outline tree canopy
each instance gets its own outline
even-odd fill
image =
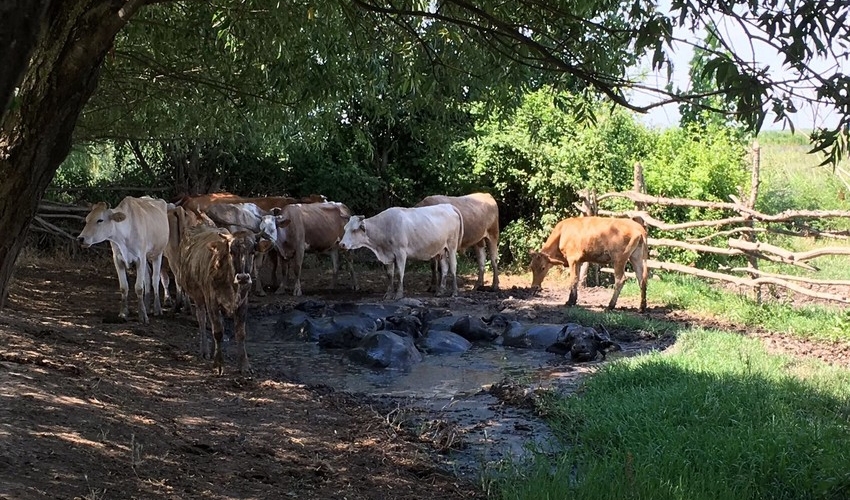
[[[277,144],[332,141],[341,128],[360,137],[379,168],[385,151],[417,143],[440,148],[439,133],[464,120],[471,103],[509,110],[528,92],[548,86],[587,95],[575,103],[586,103],[601,95],[617,105],[640,113],[669,102],[688,103],[699,109],[729,114],[752,131],[760,130],[769,111],[790,123],[801,99],[813,99],[836,108],[841,118],[835,127],[814,132],[813,146],[834,160],[846,153],[850,80],[841,70],[850,37],[847,2],[758,0],[673,1],[668,12],[662,12],[655,0],[574,0],[543,2],[522,0],[476,3],[462,1],[400,1],[270,2],[266,0],[195,2],[144,0],[87,2],[80,0],[0,1],[5,27],[0,34],[0,56],[5,64],[0,81],[0,231],[8,237],[0,246],[0,290],[5,291],[28,224],[45,190],[74,140],[113,138],[252,144],[272,150]],[[715,83],[690,89],[648,88],[632,68],[647,57],[653,69],[669,68],[671,45],[699,29],[707,30],[713,43],[702,45],[701,80]],[[776,48],[795,77],[779,81],[750,54],[736,54],[721,23],[735,23],[754,40]],[[651,91],[657,98],[648,104],[635,104],[633,90]],[[834,62],[834,71],[814,71],[813,63],[821,58]]]

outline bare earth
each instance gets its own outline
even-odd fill
[[[0,499],[87,498],[215,499],[236,498],[361,499],[484,498],[480,483],[457,477],[439,467],[433,447],[395,426],[366,398],[288,382],[284,375],[255,364],[254,378],[237,377],[229,358],[224,377],[214,377],[207,363],[196,356],[196,322],[186,316],[152,317],[150,325],[114,322],[118,306],[117,282],[110,260],[92,262],[28,259],[18,267],[6,308],[0,316]],[[540,321],[561,321],[566,292],[555,277],[539,297],[527,293],[527,277],[504,276],[500,293],[471,292],[472,280],[464,279],[464,297],[452,306],[478,314],[500,300],[520,303]],[[379,300],[384,288],[382,272],[361,273],[365,293],[332,292],[321,269],[304,277],[305,297],[320,300]],[[848,366],[850,348],[847,344],[814,343],[758,332],[742,332],[762,336],[773,349]],[[652,308],[651,282],[649,296],[651,316],[687,323],[736,328],[709,318],[694,317],[685,312]],[[610,299],[609,289],[590,289],[581,292],[579,303],[582,307],[601,308]],[[409,275],[405,285],[410,297],[425,297],[425,273]],[[297,302],[292,297],[251,298],[258,307]],[[619,305],[636,315],[635,301],[622,297]]]

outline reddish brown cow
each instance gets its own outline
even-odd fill
[[[532,288],[539,288],[550,268],[555,264],[567,266],[570,273],[568,285],[571,292],[566,305],[571,306],[577,302],[577,293],[579,269],[582,263],[588,262],[613,265],[615,280],[615,288],[607,309],[614,309],[625,280],[625,264],[630,261],[639,282],[641,294],[640,311],[644,312],[646,308],[646,288],[648,276],[646,261],[648,257],[647,234],[645,229],[641,224],[629,219],[597,217],[579,217],[564,219],[558,223],[539,252],[530,252],[532,256],[531,268],[533,276]]]
[[[220,376],[223,372],[223,355],[222,351],[223,327],[222,315],[233,316],[239,371],[244,374],[251,372],[245,348],[248,296],[251,286],[251,276],[254,254],[268,249],[272,243],[265,240],[259,241],[259,235],[248,231],[230,232],[224,229],[198,225],[187,229],[180,246],[178,282],[182,288],[192,299],[195,304],[200,336],[201,355],[205,358],[209,357],[208,336],[206,332],[206,320],[210,319],[211,331],[214,342],[213,367]]]
[[[322,195],[313,194],[300,199],[288,196],[250,197],[244,197],[225,192],[192,196],[187,194],[174,204],[195,212],[205,212],[210,205],[221,203],[253,203],[263,210],[270,211],[275,208],[282,208],[290,204],[297,203],[317,203],[326,201],[326,198]]]

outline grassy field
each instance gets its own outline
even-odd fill
[[[538,456],[532,463],[510,467],[496,481],[496,496],[508,499],[834,499],[850,497],[850,370],[813,360],[769,354],[760,340],[729,332],[690,328],[649,318],[615,312],[599,313],[578,308],[571,310],[571,320],[676,336],[676,343],[665,352],[614,361],[589,378],[577,395],[549,400],[542,409],[568,451],[557,457]],[[649,283],[648,298],[653,307],[663,306],[737,326],[736,330],[782,333],[808,339],[850,342],[850,313],[845,305],[812,305],[801,307],[779,301],[755,302],[752,298],[691,277],[661,274]],[[768,214],[790,209],[850,209],[845,197],[846,183],[806,154],[805,138],[771,133],[762,139],[762,190],[758,208]],[[823,279],[850,279],[850,256],[820,258],[812,262],[822,270],[808,275]],[[846,240],[785,239],[770,241],[799,252],[820,246],[847,246]],[[847,220],[813,221],[819,227],[850,228]],[[763,264],[764,271],[801,274],[793,267]],[[630,279],[623,292],[624,296],[637,296],[637,285]]]

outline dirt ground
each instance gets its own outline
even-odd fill
[[[151,325],[114,322],[118,306],[117,282],[110,260],[78,261],[26,258],[19,264],[5,310],[0,315],[0,499],[86,498],[188,499],[265,498],[331,499],[484,498],[480,483],[456,477],[438,466],[432,447],[391,424],[385,413],[363,397],[291,383],[282,375],[255,365],[254,378],[236,376],[232,359],[227,360],[225,375],[217,378],[197,355],[196,322],[186,316],[151,317]],[[566,293],[554,277],[548,290],[535,297],[527,292],[527,277],[503,276],[501,292],[471,292],[471,277],[464,278],[464,299],[454,303],[477,313],[493,302],[515,301],[539,321],[560,321]],[[306,297],[324,301],[380,298],[384,288],[382,272],[360,273],[364,293],[331,292],[326,274],[307,272],[304,283]],[[761,336],[774,349],[848,366],[850,345],[806,342],[758,332],[742,332]],[[681,312],[653,308],[650,282],[650,315],[687,324],[734,327]],[[610,289],[583,290],[579,305],[600,309],[610,297]],[[411,273],[405,283],[409,296],[424,296],[426,273]],[[292,297],[251,298],[258,309],[296,303]],[[635,314],[635,301],[622,297],[619,305]]]

